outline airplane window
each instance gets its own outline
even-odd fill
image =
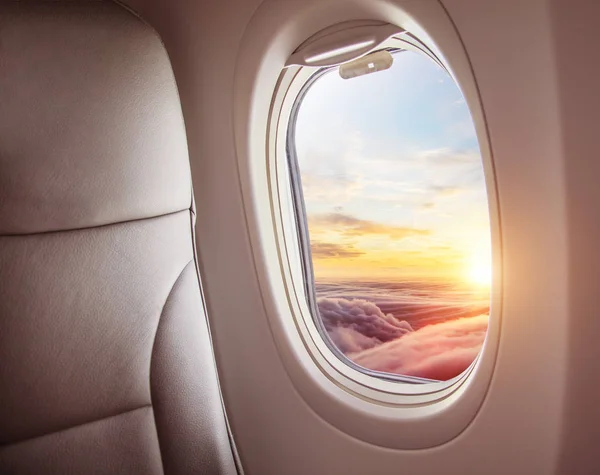
[[[314,318],[329,346],[343,359],[383,377],[390,374],[412,377],[420,382],[449,380],[466,370],[479,353],[487,331],[491,281],[491,244],[489,214],[483,166],[474,125],[463,95],[446,71],[425,55],[409,51],[395,51],[390,69],[347,79],[341,78],[337,67],[317,71],[298,98],[288,133],[288,152],[296,201],[307,294]]]

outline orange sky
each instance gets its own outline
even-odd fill
[[[415,53],[404,52],[394,55],[394,65],[389,70],[344,81],[334,70],[318,79],[305,96],[299,108],[296,133],[296,147],[308,220],[316,279],[364,278],[403,279],[456,279],[475,284],[490,283],[490,238],[487,196],[482,163],[472,119],[461,92],[446,72],[423,56]]]
[[[311,234],[311,248],[316,278],[347,278],[354,279],[363,277],[372,278],[415,278],[470,279],[473,267],[479,265],[485,267],[490,265],[489,250],[480,244],[489,240],[484,230],[466,242],[457,239],[455,243],[442,245],[435,245],[436,238],[443,233],[425,229],[397,228],[380,225],[376,226],[367,226],[363,229],[338,225],[327,225],[326,221],[337,221],[334,216],[324,216],[319,219],[309,218],[309,230]]]

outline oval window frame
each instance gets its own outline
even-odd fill
[[[288,270],[286,281],[290,298],[296,298],[298,310],[293,313],[297,319],[299,314],[302,321],[297,323],[302,332],[305,343],[312,353],[316,352],[329,363],[344,380],[336,380],[361,396],[380,402],[395,404],[420,404],[434,402],[443,398],[458,388],[469,376],[476,366],[485,343],[475,359],[463,373],[447,381],[426,382],[419,378],[380,372],[361,367],[341,353],[323,333],[324,329],[319,326],[320,317],[315,314],[318,310],[310,305],[312,299],[306,298],[307,290],[302,288],[312,283],[306,283],[304,278]],[[290,171],[291,163],[297,163],[295,144],[295,123],[302,100],[314,83],[323,75],[337,69],[338,65],[325,67],[293,66],[282,72],[281,84],[285,83],[285,77],[292,74],[293,78],[285,92],[278,88],[284,96],[280,110],[273,109],[272,113],[278,117],[272,126],[277,135],[276,142],[285,145],[285,153],[280,146],[275,150],[276,174],[282,178],[300,171]],[[402,34],[389,38],[377,46],[374,50],[410,51],[424,55],[452,76],[448,70],[433,52],[407,31]],[[297,228],[306,224],[297,222],[293,230],[287,229],[282,225],[281,255],[289,256],[297,253],[296,246],[310,246],[305,228],[304,233]],[[289,221],[284,210],[286,198],[280,193],[273,195],[273,202],[279,204],[282,223]],[[381,394],[412,396],[410,401],[386,397]],[[303,198],[295,193],[299,191],[292,185],[292,193],[297,201]],[[295,203],[296,221],[305,220],[305,217],[297,217],[300,213]],[[278,183],[278,189],[285,188],[285,183]],[[374,396],[370,390],[375,390],[378,395]],[[492,309],[490,304],[490,318],[492,318]],[[331,356],[338,358],[334,363]],[[315,358],[318,365],[321,358]],[[345,367],[350,367],[352,371],[347,371]],[[375,382],[372,378],[384,383]],[[284,158],[288,163],[283,164]],[[397,386],[404,383],[402,387]]]
[[[455,437],[471,423],[482,404],[492,379],[500,334],[502,287],[501,283],[500,218],[494,172],[485,120],[474,76],[458,34],[444,9],[434,2],[385,3],[378,0],[367,0],[361,5],[341,1],[308,6],[286,2],[278,3],[267,0],[256,12],[244,35],[236,66],[234,93],[234,129],[239,172],[247,224],[265,311],[281,361],[294,387],[307,404],[325,420],[349,435],[383,447],[409,449],[431,447],[445,443]],[[290,100],[309,76],[307,69],[293,66],[282,71],[284,63],[297,45],[309,38],[317,26],[335,25],[347,20],[365,18],[391,22],[418,37],[427,50],[433,52],[462,90],[474,120],[484,164],[492,230],[494,278],[490,324],[483,351],[467,372],[451,381],[421,385],[400,384],[366,376],[358,371],[348,376],[349,367],[345,363],[333,361],[327,353],[315,350],[323,339],[311,339],[305,323],[312,321],[312,315],[301,308],[302,300],[289,284],[292,280],[285,241],[297,242],[297,236],[285,236],[286,209],[280,197],[284,195],[287,177],[276,164],[282,153],[281,119],[289,116]]]

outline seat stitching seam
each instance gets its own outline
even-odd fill
[[[161,218],[184,212],[189,212],[188,208],[172,211],[154,216],[150,216],[106,223],[90,226],[85,226],[77,228],[58,229],[54,230],[39,231],[27,233],[10,233],[0,234],[0,238],[5,237],[24,237],[51,234],[92,230],[112,226],[124,225],[126,224]]]
[[[41,438],[55,435],[85,426],[117,417],[146,408],[151,407],[151,404],[145,404],[134,408],[125,410],[120,412],[77,424],[57,430],[25,438],[0,445],[0,449],[3,449],[7,447],[35,440]]]

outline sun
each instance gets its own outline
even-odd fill
[[[467,268],[467,280],[471,283],[479,286],[483,286],[487,287],[491,286],[492,280],[492,266],[490,257],[484,253],[479,253],[472,256]]]

